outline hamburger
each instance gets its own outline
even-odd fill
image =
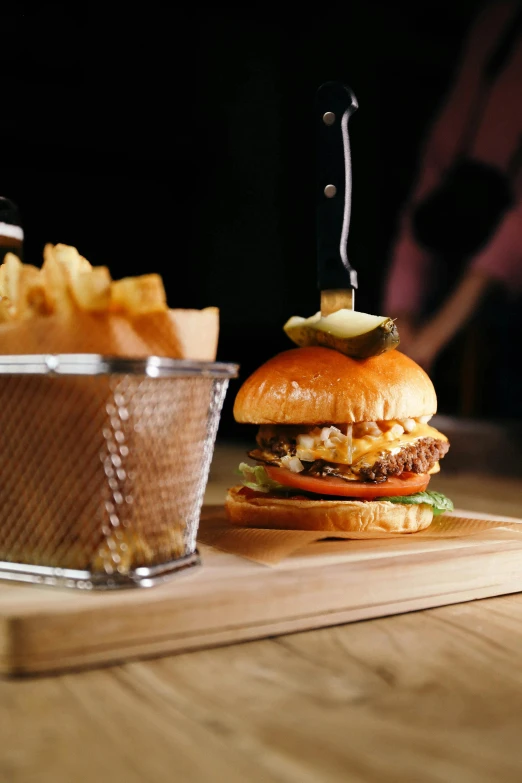
[[[364,360],[356,360],[330,348],[313,346],[287,350],[277,355],[258,368],[240,387],[234,403],[233,414],[236,422],[259,425],[255,447],[247,453],[253,464],[241,463],[239,470],[243,482],[228,490],[225,507],[229,521],[245,526],[328,531],[391,533],[413,533],[429,527],[434,515],[453,508],[451,501],[443,495],[429,490],[430,477],[439,470],[439,462],[449,450],[448,438],[428,423],[438,408],[436,394],[430,378],[418,364],[395,349]]]

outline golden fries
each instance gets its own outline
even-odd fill
[[[42,273],[44,276],[45,289],[48,295],[52,312],[59,313],[68,313],[72,310],[73,304],[68,287],[68,278],[66,268],[58,260],[54,252],[54,247],[47,243],[44,248],[44,262],[42,266]]]
[[[82,310],[94,312],[103,312],[109,309],[111,301],[111,277],[107,267],[94,267],[89,271],[80,273],[72,280],[70,286],[76,305]]]
[[[80,273],[89,272],[92,268],[91,264],[84,257],[80,255],[78,251],[75,247],[61,244],[47,246],[48,253],[52,253],[57,262],[62,266],[71,279]]]
[[[7,253],[3,263],[0,267],[0,295],[7,298],[15,309],[19,300],[19,291],[20,275],[22,267],[22,263],[17,256],[12,253]]]
[[[161,277],[156,274],[149,274],[137,277],[128,277],[112,283],[112,310],[121,311],[134,315],[139,315],[164,311],[167,309],[165,291]]]
[[[21,267],[19,281],[19,296],[18,303],[15,307],[19,318],[27,318],[36,315],[49,315],[52,311],[51,303],[46,290],[44,278],[40,269],[28,264],[23,264]]]
[[[55,314],[72,314],[77,310],[94,313],[117,312],[130,316],[167,311],[166,296],[161,275],[150,274],[113,281],[108,268],[104,266],[94,267],[72,246],[61,244],[53,245],[49,243],[44,246],[42,268],[22,263],[16,255],[8,253],[0,267],[0,323]]]
[[[14,309],[6,297],[0,297],[0,323],[9,322],[15,320],[16,315],[15,314]]]

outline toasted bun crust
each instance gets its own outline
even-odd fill
[[[397,504],[385,501],[323,500],[303,500],[268,497],[249,498],[238,493],[242,486],[235,486],[228,491],[225,506],[228,519],[232,522],[247,527],[327,531],[387,533],[413,533],[428,528],[434,516],[431,507],[426,504],[413,505]]]
[[[320,347],[307,347],[289,350],[277,355],[258,368],[242,385],[235,399],[234,416],[237,422],[259,424],[299,424],[348,423],[408,418],[435,414],[437,407],[436,394],[430,378],[419,365],[396,349],[365,360],[354,360],[332,349]]]

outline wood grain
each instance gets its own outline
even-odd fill
[[[118,783],[227,782],[234,783],[436,783],[519,783],[522,778],[522,664],[522,595],[510,595],[233,645],[50,677],[0,680],[0,781],[8,783]],[[473,476],[456,476],[451,479],[461,507],[472,482],[474,510],[522,516],[520,484]],[[209,489],[218,493],[227,482],[228,468],[219,462]],[[38,608],[49,591],[27,589],[22,603]]]
[[[147,590],[135,590],[109,594],[89,593],[23,585],[0,585],[0,666],[3,673],[16,674],[56,671],[213,646],[449,604],[522,590],[522,537],[519,531],[503,531],[491,531],[486,538],[428,539],[405,536],[395,539],[316,543],[281,562],[276,568],[269,568],[237,556],[201,546],[203,566],[164,585]],[[221,523],[223,509],[206,508],[201,524]]]
[[[519,650],[522,644],[522,596],[510,596],[244,644],[44,679],[0,681],[0,722],[3,740],[0,761],[0,779],[11,783],[89,781],[173,781],[273,781],[279,783],[335,783],[345,781],[468,783],[517,782],[522,778],[522,748],[520,737],[522,706],[522,675]]]

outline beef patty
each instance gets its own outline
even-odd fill
[[[430,437],[425,437],[406,445],[396,454],[385,454],[370,466],[360,468],[359,473],[362,480],[378,481],[389,476],[399,475],[404,472],[426,473],[449,451],[449,442],[435,439]],[[361,461],[364,466],[364,457]]]
[[[449,442],[426,436],[406,445],[394,454],[384,452],[372,465],[365,464],[364,456],[356,465],[351,466],[349,478],[346,474],[346,467],[319,459],[314,462],[302,462],[304,468],[303,473],[318,476],[335,476],[349,480],[357,473],[357,477],[362,481],[382,482],[389,476],[401,475],[403,472],[426,473],[448,452]],[[276,443],[270,443],[262,444],[266,447],[249,452],[249,456],[256,461],[279,466],[281,457],[291,453],[295,454],[295,446],[280,441]]]

